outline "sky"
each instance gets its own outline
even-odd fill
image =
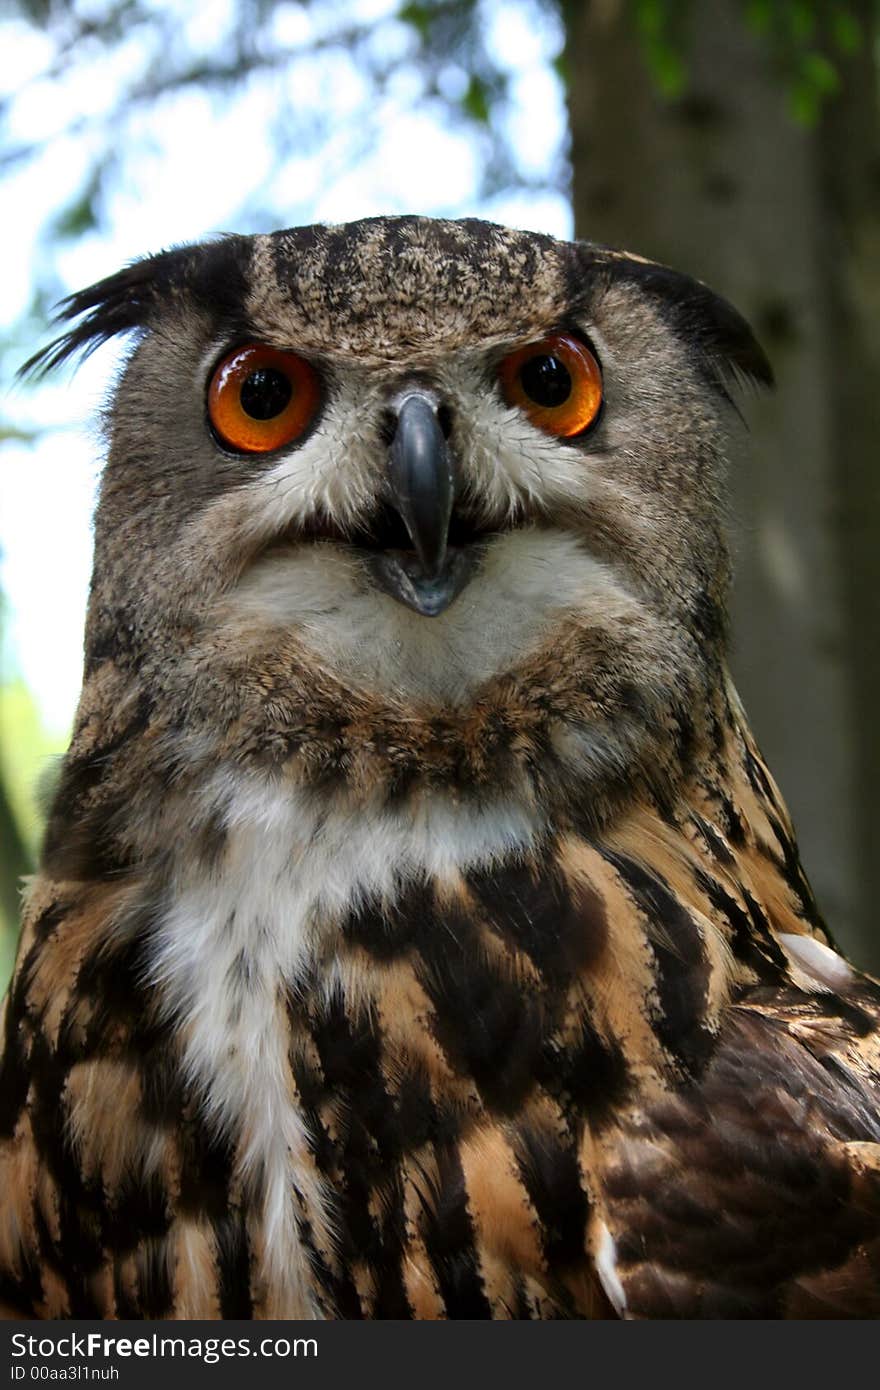
[[[139,110],[120,134],[119,171],[103,201],[101,227],[60,245],[45,234],[50,217],[82,184],[95,135],[88,123],[110,108],[119,89],[142,69],[149,40],[139,31],[123,36],[110,61],[81,62],[49,80],[42,75],[54,59],[49,38],[20,21],[0,22],[0,98],[9,101],[2,136],[8,149],[23,141],[40,143],[37,157],[14,164],[0,185],[3,207],[15,211],[3,219],[4,276],[0,282],[0,333],[12,331],[30,301],[32,283],[47,255],[62,294],[108,275],[133,258],[222,230],[249,231],[246,209],[256,203],[281,210],[275,225],[351,220],[374,214],[410,212],[446,216],[475,215],[564,237],[572,236],[571,206],[559,193],[512,193],[478,201],[483,146],[478,135],[450,127],[436,103],[419,101],[418,73],[405,65],[364,119],[372,94],[346,51],[337,48],[297,64],[294,105],[305,113],[316,104],[332,116],[329,142],[274,169],[264,133],[280,101],[292,103],[289,74],[251,81],[232,101],[192,89]],[[65,368],[36,390],[4,380],[3,414],[14,427],[42,430],[36,442],[4,441],[0,458],[0,588],[5,596],[3,677],[21,674],[34,694],[48,731],[60,737],[69,729],[80,685],[83,624],[91,561],[91,520],[101,466],[97,421],[121,348],[109,343],[76,369]],[[561,39],[552,17],[533,0],[485,0],[481,7],[489,47],[496,61],[512,74],[512,103],[504,118],[523,171],[536,176],[553,165],[566,138],[563,88],[552,67]],[[394,0],[349,0],[346,6],[278,4],[273,15],[275,38],[303,46],[343,11],[376,23],[376,43],[406,45],[411,35],[388,20]],[[222,31],[232,0],[196,6],[177,0],[147,0],[158,10],[186,16],[187,40],[196,50]],[[47,335],[25,347],[25,356],[49,339]],[[444,76],[454,91],[456,72]],[[369,146],[358,137],[369,129]]]

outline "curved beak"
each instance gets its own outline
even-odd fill
[[[436,617],[450,606],[471,578],[479,559],[478,546],[449,546],[449,533],[456,491],[455,461],[437,417],[437,401],[429,391],[416,388],[408,389],[395,405],[396,427],[391,443],[385,496],[404,522],[413,551],[392,547],[371,553],[366,560],[376,583],[395,600],[425,617]]]
[[[392,503],[404,521],[425,579],[432,582],[440,576],[445,564],[450,521],[454,501],[455,485],[451,456],[437,417],[436,402],[426,393],[414,389],[404,397],[397,408],[397,424],[391,445],[389,479]]]

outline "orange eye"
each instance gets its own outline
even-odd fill
[[[510,354],[500,365],[500,378],[506,403],[522,408],[535,425],[552,435],[570,437],[583,433],[597,418],[602,402],[602,378],[598,362],[590,350],[573,336],[557,334]]]
[[[208,412],[211,423],[223,442],[239,451],[257,453],[273,451],[299,438],[314,418],[320,399],[319,379],[313,367],[297,354],[257,344],[246,344],[228,355],[215,370],[208,392]]]

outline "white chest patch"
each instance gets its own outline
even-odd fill
[[[228,835],[221,868],[179,874],[173,904],[159,926],[154,974],[182,1040],[188,1077],[211,1125],[231,1138],[237,1157],[237,1174],[247,1191],[260,1181],[263,1238],[262,1277],[272,1293],[268,1316],[294,1318],[321,1316],[312,1294],[308,1257],[297,1232],[297,1213],[303,1205],[314,1214],[325,1209],[321,1182],[307,1158],[307,1135],[295,1098],[289,1066],[283,1000],[286,990],[298,988],[315,958],[315,950],[343,915],[367,896],[393,897],[401,884],[426,874],[437,875],[490,863],[529,846],[540,828],[519,807],[498,803],[476,811],[459,808],[445,794],[426,799],[417,814],[320,815],[289,788],[238,772],[216,775],[205,796],[220,812]]]

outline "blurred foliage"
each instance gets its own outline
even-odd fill
[[[827,99],[840,88],[839,62],[859,50],[865,41],[861,20],[854,5],[833,0],[745,0],[746,22],[772,49],[789,94],[790,109],[795,119],[806,125],[815,125]]]
[[[151,146],[148,118],[191,88],[221,103],[252,90],[257,82],[272,83],[272,113],[265,132],[273,163],[255,192],[240,169],[241,203],[228,220],[240,230],[259,231],[306,216],[309,209],[274,204],[271,193],[285,167],[320,153],[327,185],[375,146],[377,130],[393,110],[430,111],[451,127],[467,131],[478,147],[479,184],[475,200],[483,203],[508,190],[567,191],[571,175],[564,152],[554,152],[539,172],[523,166],[510,120],[515,72],[492,41],[499,0],[346,0],[242,0],[207,7],[153,0],[7,0],[6,23],[30,25],[48,39],[50,58],[23,88],[37,95],[73,75],[80,79],[66,117],[51,139],[77,137],[89,153],[78,188],[51,212],[39,236],[45,250],[78,240],[103,225],[133,149]],[[747,23],[771,50],[796,120],[811,124],[839,84],[838,59],[864,42],[857,10],[848,0],[740,0]],[[688,83],[687,18],[695,0],[626,0],[658,88],[670,100],[680,96]],[[553,38],[549,58],[565,81],[565,28],[586,0],[521,0],[520,9]],[[18,92],[0,99],[0,177],[40,158],[47,141],[9,133]],[[52,254],[43,256],[28,317],[32,324],[63,291]],[[339,98],[354,72],[364,88],[339,117]],[[309,72],[318,58],[323,66],[317,88]]]
[[[251,233],[312,220],[315,189],[299,189],[296,171],[317,158],[323,189],[359,166],[377,145],[379,132],[410,114],[430,115],[446,128],[466,134],[475,150],[479,181],[474,198],[482,204],[513,189],[539,194],[567,189],[570,175],[563,150],[551,152],[541,169],[528,169],[521,158],[511,123],[518,69],[494,42],[502,0],[235,0],[203,6],[172,0],[6,0],[0,32],[30,31],[46,52],[17,89],[0,95],[0,179],[38,168],[51,147],[69,149],[71,168],[81,170],[74,189],[63,189],[38,228],[34,242],[32,298],[21,321],[0,332],[0,368],[10,377],[33,341],[44,334],[52,305],[73,287],[60,278],[59,252],[101,235],[112,221],[119,194],[137,186],[137,165],[160,152],[181,98],[195,91],[210,101],[218,121],[237,103],[266,96],[266,117],[251,171],[246,165],[229,169],[226,180],[232,205],[222,227]],[[563,48],[564,32],[556,0],[518,0],[517,8],[530,32],[542,34],[551,59]],[[222,229],[205,225],[198,235]]]
[[[780,84],[787,90],[790,113],[797,122],[810,126],[816,124],[825,101],[837,91],[840,83],[839,60],[856,52],[866,40],[856,6],[843,0],[741,0],[747,26],[767,44],[776,63]],[[654,78],[661,92],[671,100],[681,95],[687,84],[687,49],[688,13],[696,0],[631,0],[633,13]],[[583,0],[571,0],[572,7]]]
[[[52,778],[58,755],[64,752],[64,740],[47,735],[32,695],[23,681],[18,677],[0,685],[0,993],[4,987],[11,967],[18,919],[22,878],[34,869],[41,836],[48,790],[47,783]]]
[[[44,821],[44,813],[54,772],[54,760],[65,751],[65,741],[58,736],[51,735],[43,726],[38,708],[28,687],[21,677],[17,677],[0,686],[0,776],[24,846],[28,867],[32,867],[36,859]]]
[[[265,136],[272,149],[275,166],[263,183],[268,194],[284,161],[325,151],[330,160],[326,178],[349,166],[372,145],[388,97],[409,110],[439,110],[448,125],[468,127],[481,144],[479,200],[511,187],[565,187],[568,171],[562,162],[533,178],[523,170],[506,128],[514,72],[492,48],[492,19],[499,7],[484,0],[418,0],[382,6],[310,0],[277,4],[272,0],[243,0],[216,9],[216,21],[209,26],[197,22],[194,6],[135,0],[55,4],[37,0],[14,0],[11,10],[49,36],[55,55],[29,86],[52,83],[78,68],[100,74],[105,88],[117,87],[110,101],[89,103],[91,110],[72,110],[62,133],[89,138],[92,155],[87,176],[72,201],[55,210],[47,234],[54,239],[78,238],[101,222],[123,157],[145,112],[193,87],[221,98],[240,94],[254,78],[273,79],[273,115]],[[0,174],[40,155],[43,140],[12,139],[0,152]],[[353,70],[367,85],[356,111],[348,109],[340,131],[338,84]],[[535,27],[557,26],[559,49],[564,37],[554,0],[527,0],[521,8],[534,10]],[[325,68],[319,100],[299,100],[300,87],[313,91],[304,71],[320,56]],[[248,197],[247,222],[252,228],[274,224],[278,209],[260,206]],[[0,102],[0,135],[12,101]]]
[[[634,19],[642,40],[648,62],[658,87],[664,96],[673,99],[681,95],[685,88],[687,78],[685,33],[691,0],[633,0]]]
[[[524,170],[509,124],[514,74],[493,45],[493,17],[499,8],[486,0],[404,0],[386,5],[328,0],[237,0],[229,6],[196,7],[159,0],[13,0],[6,10],[50,39],[52,58],[27,84],[33,92],[79,70],[113,93],[109,100],[74,103],[60,134],[81,136],[92,152],[81,185],[67,202],[54,209],[43,235],[47,243],[75,240],[102,224],[128,149],[142,137],[144,115],[192,87],[221,100],[244,92],[255,80],[273,81],[273,114],[266,136],[274,161],[257,198],[247,189],[235,224],[262,231],[276,224],[281,209],[271,205],[271,189],[286,162],[324,152],[327,180],[354,163],[375,143],[377,124],[387,117],[389,98],[403,108],[435,111],[452,127],[466,128],[479,145],[480,202],[508,189],[567,189],[570,173],[564,157],[555,156],[540,174]],[[840,83],[836,58],[850,53],[864,41],[856,8],[845,0],[741,0],[746,23],[771,48],[795,118],[810,124]],[[695,0],[626,0],[659,90],[668,98],[678,97],[688,85],[687,16]],[[527,0],[523,8],[534,11],[534,25],[557,32],[555,67],[564,76],[564,25],[587,0]],[[0,100],[0,175],[38,157],[46,141],[10,138],[5,128],[16,94]],[[360,101],[346,111],[341,131],[336,97],[352,69],[366,85]],[[316,101],[304,69],[319,56],[325,66],[322,89]],[[44,280],[36,288],[43,298],[60,287]]]

